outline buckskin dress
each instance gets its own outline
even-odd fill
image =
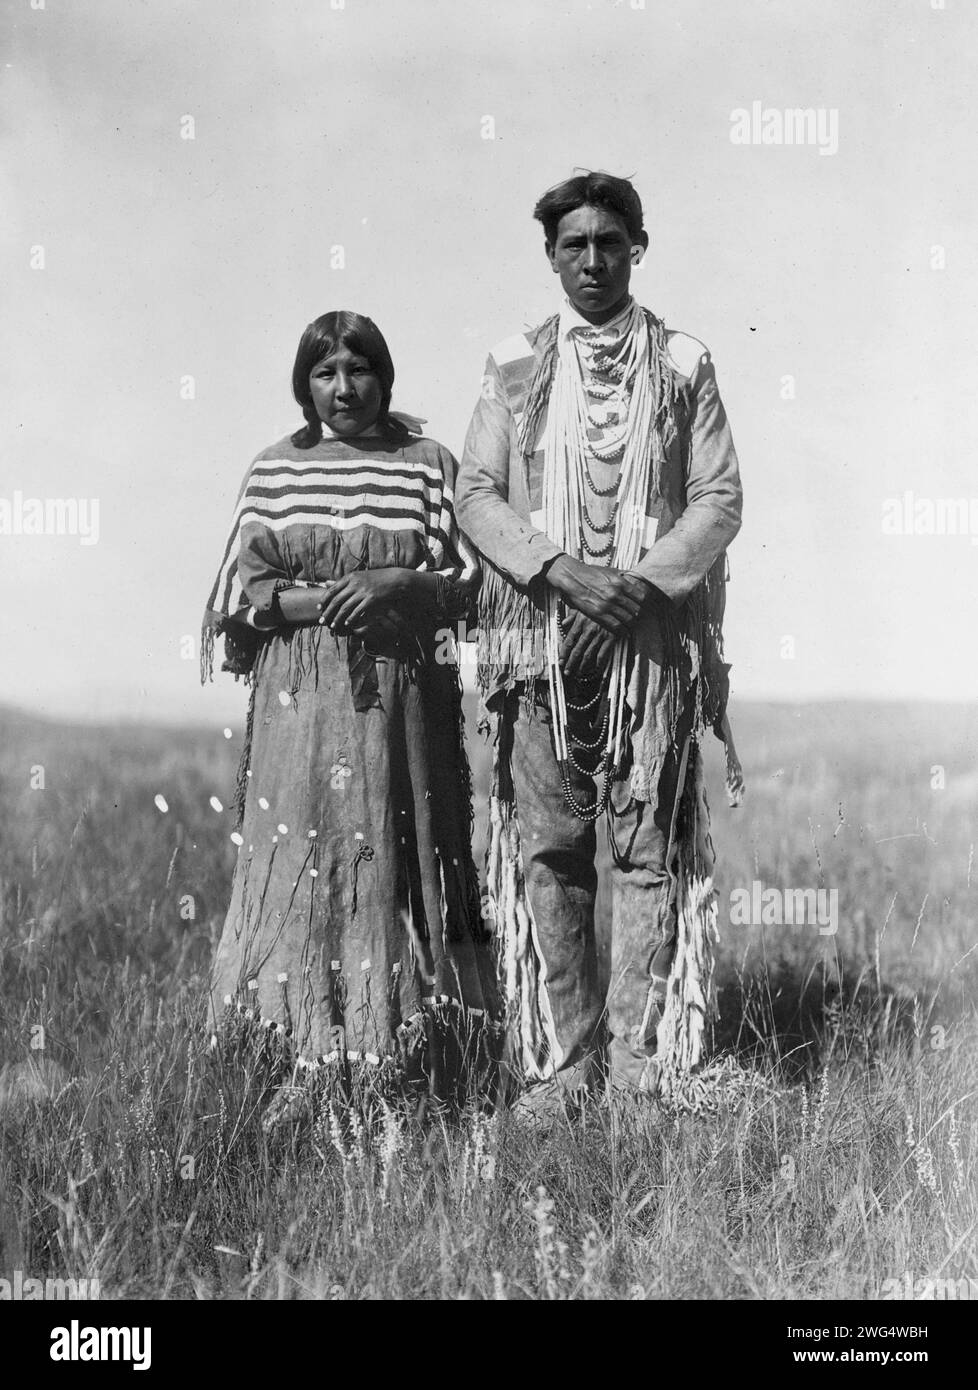
[[[224,669],[247,676],[253,686],[249,728],[239,781],[240,847],[226,922],[212,967],[211,996],[216,1023],[228,1023],[228,1011],[281,1041],[298,1066],[347,1078],[391,1079],[445,1094],[488,1066],[497,1032],[493,966],[471,851],[472,807],[457,665],[444,662],[446,611],[413,609],[396,647],[365,645],[320,626],[281,625],[266,634],[229,616],[244,607],[271,614],[282,588],[341,577],[354,569],[396,566],[439,572],[452,582],[446,588],[463,606],[478,586],[478,565],[454,523],[453,494],[456,460],[430,439],[386,432],[299,448],[287,438],[258,455],[245,484],[205,622],[204,670],[210,671],[213,635],[226,636]]]

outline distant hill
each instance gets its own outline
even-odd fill
[[[895,733],[912,743],[936,747],[935,741],[957,746],[971,742],[978,753],[978,702],[954,702],[855,700],[796,702],[733,700],[729,711],[738,748],[773,742],[782,748],[798,739],[805,743],[815,740],[824,747],[840,743],[885,744],[891,752]],[[175,740],[211,739],[216,735],[214,725],[128,720],[73,720],[37,714],[19,707],[0,703],[0,735],[11,740],[42,734],[71,735],[85,741],[110,734],[113,739],[171,743]],[[464,696],[468,728],[474,736],[477,699],[471,691]],[[239,734],[244,719],[230,726]]]

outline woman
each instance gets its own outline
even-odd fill
[[[389,410],[395,372],[385,340],[371,320],[345,310],[318,317],[301,335],[292,388],[306,427],[260,453],[250,470],[205,617],[202,676],[211,675],[214,635],[225,635],[225,669],[251,680],[252,694],[239,786],[238,860],[226,923],[213,965],[212,998],[219,1021],[231,1012],[282,1045],[295,1064],[346,1084],[403,1084],[446,1096],[487,1065],[495,1035],[493,977],[471,851],[471,796],[457,667],[435,659],[437,629],[469,612],[478,586],[478,562],[457,529],[452,505],[456,460],[437,442],[413,435]]]

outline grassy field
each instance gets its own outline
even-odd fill
[[[362,1126],[320,1107],[307,1125],[265,1136],[260,1121],[265,1078],[259,1069],[209,1052],[201,997],[211,949],[222,924],[234,858],[228,813],[212,809],[210,797],[230,803],[241,732],[67,728],[0,711],[0,1276],[97,1278],[104,1298],[885,1298],[929,1277],[978,1294],[978,1022],[975,1005],[978,970],[978,717],[959,707],[838,705],[799,707],[746,705],[732,711],[749,787],[746,805],[733,812],[722,803],[719,744],[708,749],[722,932],[715,1050],[751,1070],[749,1092],[704,1117],[666,1112],[646,1102],[594,1110],[537,1132],[508,1114],[426,1123],[383,1109]],[[729,925],[730,892],[753,885],[838,891],[838,928]],[[470,723],[478,786],[484,793],[486,766]]]

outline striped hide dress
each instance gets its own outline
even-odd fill
[[[351,569],[395,565],[438,571],[457,583],[473,586],[478,574],[478,562],[456,527],[453,505],[455,462],[449,452],[432,441],[412,436],[404,449],[390,446],[380,434],[348,440],[328,436],[312,449],[301,449],[288,437],[260,454],[247,474],[220,568],[207,604],[214,626],[249,604],[260,612],[268,609],[276,577],[264,571],[279,568],[301,528],[325,526],[358,554],[357,546],[371,548],[366,530],[402,537],[381,558],[366,564],[339,564],[326,576],[318,566],[315,582],[345,574]],[[402,533],[408,533],[417,540],[405,547]],[[305,581],[307,577],[297,571],[289,577]]]
[[[494,978],[470,844],[472,812],[457,666],[434,659],[446,618],[431,610],[406,609],[396,647],[371,647],[322,627],[281,625],[264,632],[240,620],[243,613],[269,614],[284,586],[322,583],[356,570],[394,566],[442,573],[471,598],[479,585],[478,563],[455,524],[453,497],[456,462],[433,440],[398,433],[345,438],[328,437],[306,450],[285,439],[259,455],[246,478],[205,618],[207,632],[227,638],[227,668],[253,684],[248,738],[239,781],[241,818],[230,906],[212,969],[211,994],[215,1019],[226,1039],[232,1027],[256,1032],[301,1068],[348,1083],[357,1077],[449,1092],[460,1081],[462,1057],[485,1065],[494,1031]]]

